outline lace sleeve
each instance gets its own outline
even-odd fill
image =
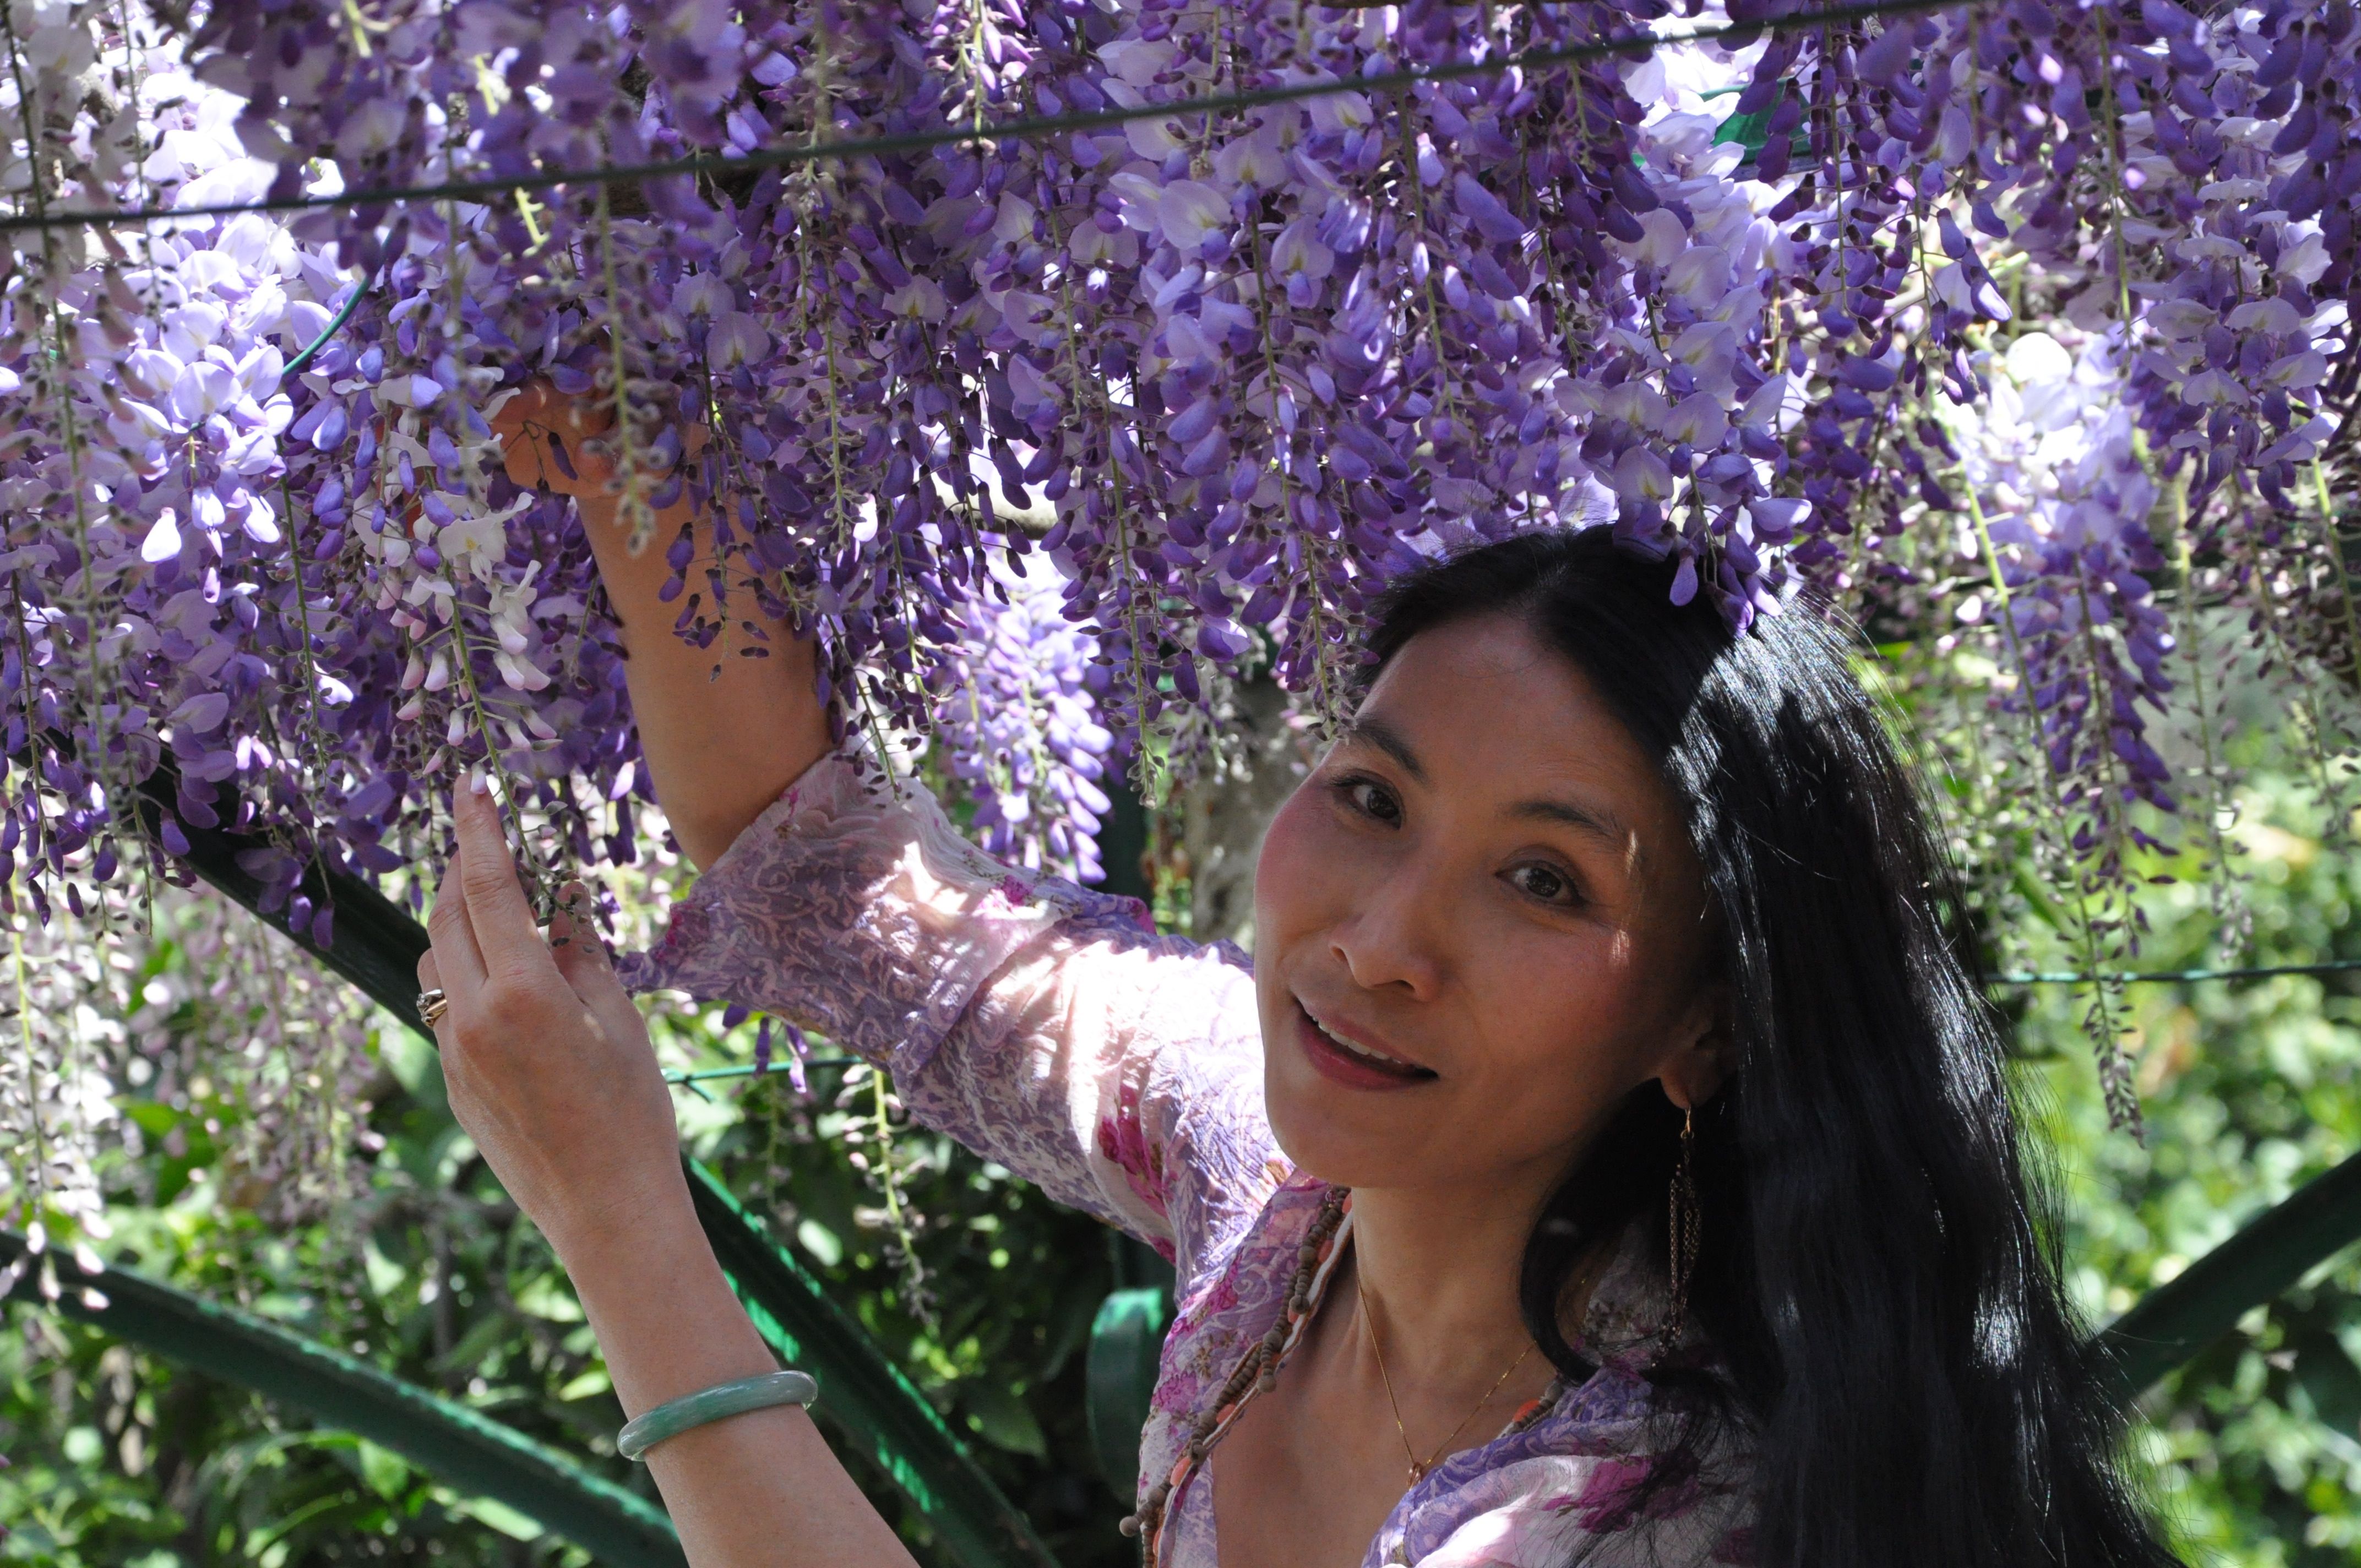
[[[820,761],[759,817],[678,903],[656,948],[620,964],[633,989],[674,988],[784,1016],[889,1069],[912,1115],[1041,1186],[1055,1200],[1089,1212],[1149,1242],[1187,1273],[1247,1223],[1283,1172],[1263,1113],[1259,1033],[1248,962],[1235,948],[1156,936],[1137,901],[1089,893],[1061,880],[1016,873],[961,838],[920,785],[886,784],[867,765],[838,753]]]

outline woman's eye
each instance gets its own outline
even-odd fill
[[[1572,880],[1549,865],[1534,863],[1519,866],[1510,872],[1510,879],[1521,892],[1546,902],[1569,905],[1579,902]]]
[[[1357,813],[1377,821],[1389,825],[1399,821],[1400,813],[1400,804],[1389,790],[1374,781],[1367,779],[1346,779],[1338,787],[1348,806]]]

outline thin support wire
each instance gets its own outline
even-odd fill
[[[2102,979],[2112,983],[2153,982],[2190,982],[2213,981],[2244,981],[2288,975],[2322,975],[2361,970],[2361,959],[2300,964],[2147,971],[2107,971],[2095,975],[2075,971],[2007,971],[1989,977],[1995,985],[2081,984]]]
[[[609,184],[678,176],[698,176],[907,152],[1001,139],[1033,140],[1148,120],[1221,113],[1348,93],[1406,93],[1422,85],[1619,57],[1641,58],[1664,46],[1719,41],[1744,43],[1763,36],[1845,24],[1870,18],[1972,8],[1989,0],[1872,0],[1760,21],[1723,24],[1669,34],[1637,34],[1425,69],[1331,79],[1054,116],[1029,116],[980,127],[975,125],[885,136],[831,139],[725,156],[701,154],[653,161],[450,181],[432,185],[383,187],[184,207],[157,206],[101,208],[0,216],[0,233],[71,226],[108,226],[238,215],[481,198],[574,184]]]

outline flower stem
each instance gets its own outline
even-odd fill
[[[2071,875],[2074,940],[2082,952],[2085,973],[2092,977],[2092,992],[2084,1026],[2100,1056],[2099,1069],[2106,1090],[2111,1125],[2142,1138],[2136,1099],[2122,1103],[2117,1093],[2122,1051],[2109,981],[2102,964],[2096,926],[2086,880],[2078,874]],[[2030,664],[2016,630],[2011,593],[1985,517],[1971,478],[1962,487],[1993,587],[2028,728],[2029,765],[2045,773],[2049,771],[2040,732]],[[2055,821],[2059,807],[2054,782],[2041,791],[2047,809],[2041,817],[2062,832],[2064,823]],[[2067,859],[2065,847],[2053,848],[2053,855]],[[2048,835],[2037,828],[2037,842],[2047,841]]]

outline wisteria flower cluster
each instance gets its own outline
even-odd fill
[[[1315,710],[1343,692],[1371,594],[1441,550],[1533,527],[1610,526],[1742,630],[1808,587],[1864,620],[1938,606],[1992,637],[2075,880],[2115,886],[2180,805],[2149,726],[2183,702],[2160,587],[2239,603],[2290,670],[2353,671],[2361,632],[2332,514],[2346,476],[2361,44],[2349,0],[2272,0],[2201,16],[2168,0],[2000,4],[1819,21],[1801,0],[1738,0],[1676,17],[1658,0],[1328,7],[1292,0],[980,0],[883,7],[829,0],[213,2],[182,15],[22,0],[8,9],[0,187],[16,219],[128,204],[182,216],[15,228],[0,327],[0,511],[16,620],[0,630],[0,703],[14,758],[0,850],[38,911],[118,876],[137,785],[172,770],[163,839],[223,820],[274,836],[253,867],[291,904],[307,863],[375,872],[434,850],[437,781],[486,760],[553,831],[537,854],[629,861],[645,787],[595,572],[567,504],[508,481],[485,413],[530,378],[609,403],[624,516],[674,566],[679,633],[719,660],[760,653],[757,609],[819,639],[843,723],[944,740],[997,848],[1089,874],[1104,768],[1185,750],[1232,680],[1266,665]],[[715,565],[654,521],[683,493],[711,523]],[[696,171],[552,180],[690,157]]]
[[[368,1130],[363,1087],[372,1073],[368,1001],[226,900],[166,890],[145,930],[134,930],[129,902],[119,890],[104,894],[119,941],[101,946],[77,923],[43,927],[30,909],[3,919],[6,1048],[0,1051],[0,1226],[24,1234],[31,1245],[12,1267],[49,1300],[61,1295],[57,1259],[68,1255],[95,1272],[98,1245],[111,1238],[104,1184],[122,1179],[103,1157],[120,1148],[165,1156],[159,1185],[142,1196],[161,1204],[201,1178],[222,1201],[282,1224],[322,1217],[350,1200],[357,1176],[382,1142]],[[16,1282],[10,1269],[0,1268],[0,1289]]]
[[[2141,461],[2116,343],[2059,324],[2059,334],[2033,330],[2018,335],[1985,373],[1990,396],[1972,417],[1955,410],[1947,422],[1960,449],[1966,510],[1959,555],[1985,564],[1989,590],[1968,595],[1955,611],[1963,623],[1993,629],[2027,751],[2051,777],[2069,782],[2035,831],[2075,914],[2081,959],[2100,973],[2117,948],[2123,846],[2150,840],[2131,808],[2143,800],[2169,812],[2169,772],[2152,739],[2150,718],[2167,704],[2189,655],[2154,590],[2166,562],[2148,524],[2158,501],[2158,486]],[[2103,986],[2094,995],[2103,1086],[2117,1117],[2136,1121],[2130,1062],[2105,1022],[2112,999]]]
[[[1093,637],[1063,616],[1060,578],[1037,554],[1015,562],[996,556],[983,589],[961,606],[962,635],[957,652],[938,673],[949,684],[940,702],[939,733],[950,774],[966,784],[976,809],[971,825],[986,850],[1021,867],[1093,883],[1104,879],[1097,836],[1111,803],[1102,784],[1114,736],[1098,719],[1094,687],[1107,684]]]

